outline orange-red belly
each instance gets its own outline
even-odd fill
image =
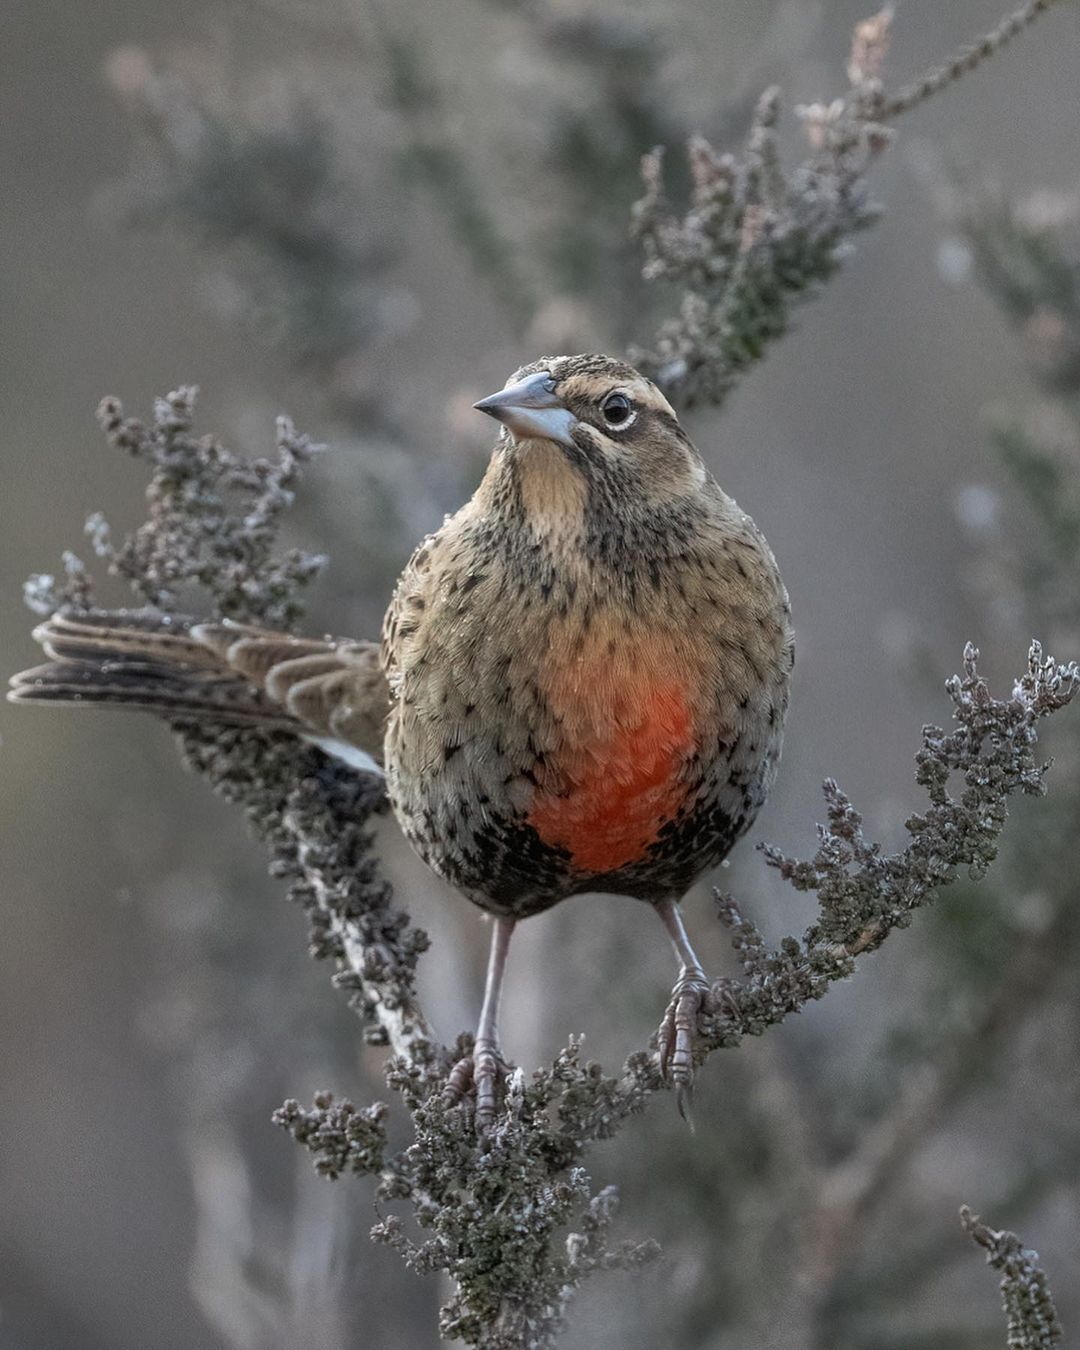
[[[610,667],[589,672],[578,665],[572,678],[555,679],[553,704],[570,732],[567,751],[560,755],[535,794],[527,819],[545,843],[567,850],[575,867],[586,872],[613,872],[644,857],[664,824],[675,816],[687,793],[686,764],[695,747],[693,720],[685,691],[685,681],[641,670],[623,673],[615,690],[603,686],[611,680]],[[580,740],[570,729],[580,726]]]

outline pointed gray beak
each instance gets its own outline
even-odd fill
[[[574,444],[571,433],[578,420],[556,396],[554,379],[548,371],[540,371],[476,403],[474,407],[503,423],[516,440],[532,438],[547,439],[572,447]]]

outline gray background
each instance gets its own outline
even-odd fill
[[[226,1071],[204,1094],[287,1194],[275,1213],[309,1206],[316,1230],[348,1231],[344,1303],[361,1303],[366,1350],[432,1345],[436,1288],[400,1273],[394,1254],[365,1244],[369,1207],[362,1183],[322,1184],[266,1120],[279,1099],[331,1082],[363,1099],[379,1091],[375,1056],[353,1060],[350,1016],[304,951],[302,916],[286,909],[241,824],[178,768],[167,734],[148,722],[1,708],[0,713],[0,1345],[6,1350],[216,1349],[229,1341],[190,1290],[190,1264],[200,1216],[185,1040],[206,989],[194,966],[207,933],[235,937],[228,896],[243,892],[261,935],[258,951],[232,952],[212,993],[225,1024],[249,1019],[288,1056]],[[1022,622],[1004,646],[991,600],[972,584],[972,546],[956,518],[963,489],[997,480],[979,419],[988,403],[1030,396],[1013,343],[990,303],[971,285],[947,286],[936,266],[944,231],[918,167],[923,142],[995,168],[1010,188],[1071,187],[1080,172],[1078,15],[1066,5],[985,70],[910,119],[874,179],[889,212],[823,297],[799,313],[797,330],[746,380],[721,419],[703,410],[685,420],[718,477],[765,529],[790,583],[800,654],[781,783],[752,835],[809,852],[821,777],[835,774],[888,842],[916,800],[909,769],[920,723],[945,714],[938,678],[955,669],[964,639],[986,640],[988,673],[1002,680],[1018,667],[1027,633]],[[359,107],[371,100],[363,12],[313,4],[314,23],[291,23],[256,5],[7,0],[0,57],[0,409],[0,651],[7,671],[35,660],[19,584],[80,543],[82,516],[100,506],[121,524],[138,518],[140,476],[101,443],[92,416],[99,396],[115,392],[134,413],[180,381],[201,385],[200,424],[249,449],[267,448],[279,409],[331,444],[340,430],[290,360],[212,304],[214,265],[177,233],[123,227],[104,192],[129,166],[132,122],[102,76],[103,61],[121,44],[140,43],[157,58],[320,80]],[[489,428],[459,411],[540,348],[542,334],[516,334],[422,192],[379,202],[402,246],[390,276],[409,320],[364,355],[364,387],[389,389],[412,453],[411,513],[374,578],[349,543],[350,449],[316,466],[303,536],[318,545],[322,510],[332,516],[334,564],[312,626],[372,632],[392,577],[421,529],[435,525],[488,446]],[[645,1039],[665,999],[670,973],[657,926],[637,907],[605,897],[534,919],[515,948],[506,1048],[526,1063],[587,1026],[591,1051],[609,1062]],[[848,30],[863,8],[828,2],[782,71],[768,64],[775,3],[681,1],[662,7],[672,85],[690,117],[704,117],[753,64],[783,76],[791,102],[839,93]],[[480,162],[493,105],[527,122],[531,111],[516,101],[510,21],[475,2],[446,0],[423,11],[422,32]],[[906,974],[920,937],[905,933],[851,983],[778,1037],[781,1054],[853,1057],[914,991]],[[447,1035],[475,1015],[484,932],[473,914],[410,861],[386,832],[392,868],[441,941],[426,976],[437,1022]],[[641,1312],[709,1275],[677,1261],[630,1282],[600,1281],[572,1313],[572,1344],[666,1344]],[[982,1195],[998,1127],[974,1113],[952,1122],[919,1160],[911,1181],[950,1236],[958,1202]],[[901,5],[891,69],[912,73],[996,17],[985,0]],[[1066,1184],[1029,1238],[1046,1248],[1075,1322],[1080,1254],[1080,1192]],[[756,913],[772,935],[804,922],[798,902],[777,888],[744,843],[725,882],[753,893]],[[349,147],[349,171],[362,183],[392,114],[383,109]],[[625,1145],[626,1173],[653,1166],[662,1102]],[[992,1326],[995,1292],[973,1256],[971,1287]],[[728,1066],[715,1064],[704,1113],[724,1111]],[[685,1344],[774,1344],[702,1327]],[[345,1332],[309,1321],[306,1344],[333,1347]],[[690,906],[695,928],[710,928],[707,900]],[[357,42],[355,60],[338,48],[337,26]],[[933,1288],[912,1319],[945,1306]],[[649,1231],[628,1204],[626,1231]],[[324,1056],[322,1028],[342,1051]],[[282,1236],[265,1220],[266,1245]]]

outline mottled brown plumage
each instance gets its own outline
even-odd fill
[[[470,501],[418,547],[400,579],[385,622],[380,653],[371,643],[309,641],[230,624],[201,624],[154,614],[56,616],[36,632],[52,662],[14,679],[15,700],[97,702],[288,728],[356,761],[357,752],[385,765],[390,800],[409,840],[431,867],[496,919],[492,959],[475,1059],[454,1071],[457,1091],[475,1076],[478,1119],[488,1125],[495,1113],[498,995],[513,922],[581,892],[614,891],[654,903],[675,944],[683,970],[660,1032],[661,1063],[682,1088],[690,1082],[693,1028],[706,984],[681,924],[676,901],[699,874],[720,861],[754,818],[772,783],[779,755],[793,653],[787,597],[769,547],[755,525],[713,481],[661,393],[630,367],[602,356],[548,358],[518,371],[505,390],[477,406],[505,424],[487,473]]]

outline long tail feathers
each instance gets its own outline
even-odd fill
[[[11,681],[7,699],[16,703],[54,703],[64,705],[87,704],[152,712],[175,720],[196,719],[218,720],[236,724],[256,724],[297,730],[296,724],[237,681],[220,680],[194,684],[167,667],[142,662],[122,663],[115,660],[97,667],[87,662],[60,662],[46,663],[16,675]]]
[[[189,618],[146,611],[95,611],[55,615],[33,632],[50,661],[12,677],[8,694],[9,701],[127,708],[151,712],[173,720],[196,719],[291,730],[358,765],[381,759],[381,742],[389,698],[375,643],[319,641],[232,623],[201,624]]]
[[[36,628],[33,634],[51,661],[12,677],[8,699],[18,703],[87,704],[148,711],[173,719],[193,718],[297,729],[295,721],[247,681],[230,670],[215,653],[192,636],[193,622],[185,618],[159,615],[150,611],[118,612],[92,611],[74,616],[58,614]]]

